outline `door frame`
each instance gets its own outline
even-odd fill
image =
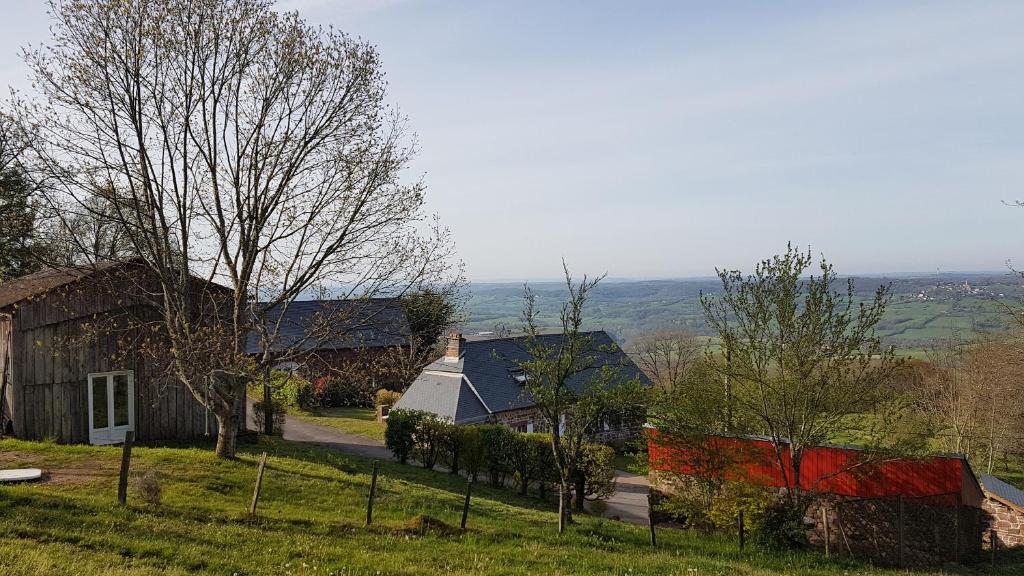
[[[118,371],[89,373],[87,377],[88,421],[89,443],[94,445],[115,444],[123,443],[126,431],[134,431],[135,423],[135,401],[134,370],[120,370]],[[114,376],[127,376],[128,392],[128,424],[120,426],[114,426],[114,393],[113,384]],[[107,426],[97,429],[93,420],[94,416],[94,405],[93,382],[98,377],[107,377]]]

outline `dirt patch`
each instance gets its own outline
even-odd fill
[[[0,467],[7,468],[30,467],[36,467],[43,470],[42,478],[37,482],[61,485],[87,485],[102,479],[108,479],[117,476],[117,467],[109,464],[97,462],[77,462],[66,464],[54,464],[47,462],[46,458],[36,453],[4,450],[0,452]]]
[[[420,536],[428,534],[432,534],[440,536],[447,536],[459,534],[461,531],[457,528],[450,526],[442,521],[426,515],[417,515],[406,522],[402,527],[400,531],[406,534]]]

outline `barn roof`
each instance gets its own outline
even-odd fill
[[[981,505],[982,489],[967,460],[962,455],[935,455],[918,458],[872,453],[861,448],[829,446],[809,446],[804,448],[800,469],[800,485],[806,490],[852,497],[874,498],[896,496],[930,499],[934,503],[952,504],[954,495],[960,494],[962,504],[976,507]],[[790,450],[782,450],[781,459],[787,477],[783,476],[778,459],[770,440],[765,437],[734,435],[712,435],[689,442],[664,441],[656,428],[650,427],[648,436],[650,468],[697,476],[709,475],[744,481],[766,486],[783,487],[795,476]],[[705,458],[705,454],[728,456],[724,458]]]
[[[983,474],[978,478],[986,494],[993,496],[1007,504],[1024,511],[1024,491],[1021,490],[991,475]]]
[[[103,270],[109,269],[118,263],[110,261],[105,261],[94,264],[70,267],[58,267],[50,268],[31,274],[12,279],[0,285],[0,308],[4,308],[31,297],[43,294],[56,288],[69,284]]]
[[[410,333],[409,323],[398,298],[364,298],[360,299],[314,300],[293,301],[283,308],[272,308],[266,311],[266,321],[268,330],[278,329],[272,348],[278,350],[296,349],[307,350],[341,350],[346,349],[400,346],[406,344]],[[253,333],[248,337],[247,354],[259,354],[262,350],[259,334]]]

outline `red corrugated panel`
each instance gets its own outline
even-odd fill
[[[869,462],[865,451],[834,447],[813,447],[805,450],[802,461],[800,486],[804,489],[853,497],[876,497],[902,495],[906,497],[925,497],[963,492],[965,484],[965,468],[959,458],[937,457]],[[715,436],[705,440],[710,446],[669,447],[657,442],[657,431],[650,430],[649,453],[651,468],[695,475],[719,475],[732,480],[740,480],[768,486],[783,487],[782,470],[792,476],[793,470],[788,449],[782,452],[783,467],[778,465],[776,454],[771,442],[765,440]],[[724,454],[728,462],[709,462],[708,454]]]

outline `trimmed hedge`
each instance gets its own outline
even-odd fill
[[[524,496],[536,485],[538,497],[545,499],[559,479],[551,445],[551,435],[543,433],[517,433],[505,426],[496,424],[456,425],[429,412],[399,409],[389,412],[385,434],[385,444],[400,462],[407,463],[410,458],[418,460],[425,468],[432,469],[440,463],[454,473],[463,472],[475,482],[484,472],[492,485],[498,487],[511,484]],[[587,500],[599,500],[608,497],[614,489],[614,470],[612,463],[614,452],[610,447],[598,444],[586,444],[575,484]]]

